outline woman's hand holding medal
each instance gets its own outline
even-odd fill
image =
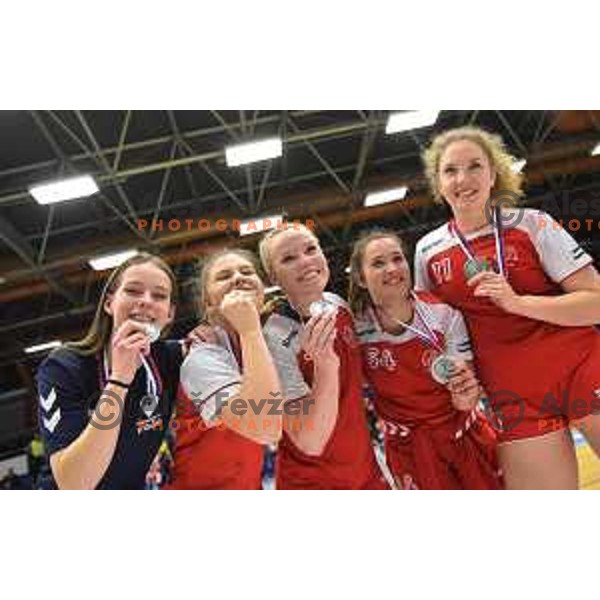
[[[477,297],[488,298],[495,304],[507,312],[513,313],[517,313],[517,308],[520,296],[515,293],[505,276],[494,272],[486,271],[477,274],[468,280],[468,285],[474,289],[474,295]]]
[[[327,311],[312,317],[306,324],[300,334],[300,342],[301,348],[305,355],[315,363],[321,365],[326,362],[339,365],[339,358],[335,351],[334,346],[337,330],[336,332],[337,311]]]
[[[142,363],[142,357],[148,355],[150,351],[151,338],[144,324],[130,319],[122,323],[112,337],[111,344],[110,377],[126,383],[131,383],[137,371]]]
[[[259,311],[257,307],[256,292],[249,290],[236,289],[226,294],[221,303],[219,310],[222,315],[235,330],[238,334],[242,335],[260,330],[261,328]]]
[[[474,372],[466,362],[457,359],[453,359],[454,366],[448,380],[447,387],[451,394],[453,406],[460,411],[471,411],[475,409],[481,397],[481,389],[480,384]]]

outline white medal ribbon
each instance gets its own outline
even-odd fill
[[[158,385],[154,374],[145,357],[142,356],[141,361],[146,373],[146,393],[154,398],[158,399]],[[105,377],[105,382],[108,382],[110,376],[108,364],[108,356],[106,348],[104,352],[103,369]]]
[[[386,316],[413,333],[417,337],[443,354],[444,354],[444,350],[439,343],[427,317],[422,308],[419,301],[414,292],[410,292],[415,304],[415,313],[422,321],[427,331],[424,331],[413,325],[404,322],[386,313]]]
[[[495,240],[496,261],[499,267],[500,275],[506,276],[505,260],[504,255],[504,246],[503,242],[501,222],[499,218],[500,207],[496,207],[493,216],[493,228]],[[454,221],[453,221],[450,227],[451,233],[457,240],[463,252],[469,261],[477,262],[476,258],[472,252],[468,242]]]

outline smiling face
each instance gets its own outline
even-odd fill
[[[496,180],[496,174],[486,153],[477,143],[465,139],[453,142],[447,146],[440,158],[438,174],[438,186],[441,194],[451,207],[455,215],[484,213],[486,203],[489,199]]]
[[[390,237],[381,237],[368,243],[364,250],[363,259],[361,264],[362,286],[367,289],[374,305],[385,309],[396,305],[400,300],[404,300],[410,292],[412,285],[409,265],[397,239]]]
[[[204,280],[206,304],[205,310],[209,312],[217,310],[226,295],[235,290],[245,291],[252,295],[260,312],[264,301],[264,287],[253,263],[247,257],[234,253],[226,253],[215,260],[208,268],[208,272],[203,275]]]
[[[146,323],[154,322],[162,331],[168,323],[172,322],[174,315],[174,307],[171,302],[173,290],[170,278],[162,269],[150,262],[130,266],[121,274],[119,283],[114,293],[109,294],[104,304],[104,311],[113,318],[113,332],[120,327],[122,323],[129,319],[139,322]]]
[[[290,230],[277,234],[269,243],[269,251],[271,270],[274,280],[282,289],[292,303],[298,306],[302,306],[321,297],[328,283],[330,276],[330,272],[327,261],[315,236],[309,231],[302,229],[298,230]]]

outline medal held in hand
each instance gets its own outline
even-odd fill
[[[150,323],[146,323],[144,328],[146,335],[150,338],[150,342],[153,343],[157,341],[160,337],[161,333],[160,327],[156,323],[152,322]]]
[[[412,333],[424,342],[438,353],[429,366],[432,378],[438,383],[442,385],[447,385],[456,368],[454,361],[445,352],[433,328],[432,324],[433,318],[425,311],[426,305],[421,305],[415,293],[411,292],[414,303],[415,313],[421,322],[424,328],[422,329],[416,325],[416,321],[412,324],[404,322],[388,315],[389,319],[394,321]]]
[[[317,317],[321,315],[327,315],[335,311],[336,309],[335,305],[330,302],[326,300],[319,300],[314,302],[310,304],[309,310],[311,317]]]
[[[466,262],[464,266],[464,270],[465,276],[468,281],[477,275],[481,273],[486,272],[491,270],[487,260],[485,259],[471,258]]]
[[[447,385],[455,370],[455,363],[447,354],[441,354],[434,359],[431,365],[431,373],[434,380],[442,385]]]
[[[449,226],[450,231],[457,240],[462,251],[467,259],[464,268],[464,272],[467,282],[478,274],[489,271],[494,271],[493,260],[480,259],[475,256],[472,246],[459,229],[454,221]],[[506,277],[507,273],[506,268],[505,254],[501,215],[501,207],[497,206],[493,214],[493,231],[495,240],[496,260],[497,268],[499,274]]]

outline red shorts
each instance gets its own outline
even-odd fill
[[[463,422],[463,427],[454,420],[438,426],[418,426],[409,430],[392,426],[386,423],[385,446],[387,464],[399,488],[404,489],[499,489],[503,487],[498,468],[496,453],[496,435],[486,419],[480,413],[473,413],[466,425],[464,416],[460,416]]]
[[[526,362],[530,369],[520,368],[517,364],[506,370],[505,387],[494,386],[507,391],[498,391],[489,395],[488,403],[486,412],[489,420],[497,431],[499,443],[503,443],[541,436],[557,431],[563,430],[594,413],[600,413],[600,335],[598,335],[592,348],[564,366],[564,355],[562,364],[535,364],[534,360]]]

